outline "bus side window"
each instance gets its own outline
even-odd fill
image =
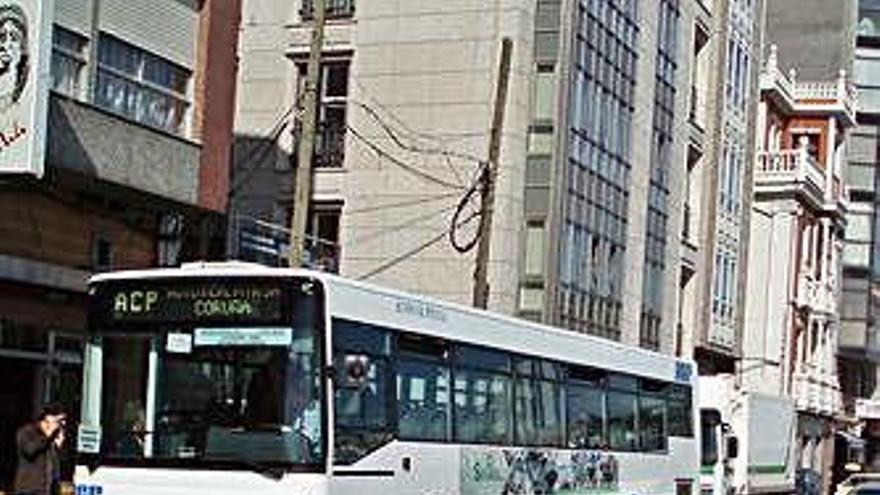
[[[605,391],[593,385],[569,382],[567,386],[567,424],[568,434],[567,447],[575,449],[601,449],[606,443],[604,410],[605,410]]]
[[[520,445],[561,447],[563,442],[561,369],[555,364],[549,361],[519,357],[514,359],[517,378],[514,383],[515,417],[515,444]]]
[[[335,319],[333,323],[333,336],[335,383],[335,464],[347,464],[353,462],[391,440],[393,436],[393,422],[391,412],[392,379],[390,361],[390,332],[382,328]],[[362,376],[351,377],[353,363],[360,365]]]
[[[677,437],[693,437],[694,433],[693,420],[693,410],[692,393],[690,387],[682,385],[673,385],[668,392],[669,435]]]
[[[448,343],[442,340],[399,333],[398,338],[397,384],[398,430],[399,438],[403,440],[422,440],[445,441],[450,437],[450,373],[448,359]]]
[[[512,383],[509,354],[469,345],[458,345],[456,349],[454,396],[454,422],[455,440],[460,442],[489,443],[503,445],[510,445],[513,439],[512,430]]]

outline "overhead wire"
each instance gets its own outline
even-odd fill
[[[387,203],[366,207],[346,210],[345,213],[349,215],[367,213],[421,205],[430,203],[444,199],[448,199],[457,196],[459,192],[450,192],[436,195],[392,203]]]
[[[452,226],[446,229],[414,248],[409,250],[382,264],[357,278],[359,280],[366,280],[395,266],[427,249],[447,236],[449,231]],[[461,221],[463,223],[470,221],[474,215]]]
[[[398,158],[364,136],[358,131],[350,125],[346,125],[347,130],[357,139],[373,151],[377,155],[386,159],[393,164],[415,176],[427,181],[446,188],[465,191],[466,187],[460,184],[456,184],[440,178],[421,170],[416,166],[408,163]]]
[[[451,206],[447,205],[442,208],[410,218],[400,223],[390,226],[379,231],[367,234],[351,241],[351,244],[362,244],[373,240],[384,235],[391,233],[398,233],[401,229],[415,225],[419,223],[439,216],[454,209],[454,205]]]
[[[426,147],[405,143],[400,137],[397,131],[390,126],[374,109],[364,102],[349,98],[348,100],[366,112],[389,136],[396,145],[403,149],[414,153],[440,155],[441,156],[459,158],[478,163],[484,161],[484,158],[468,153],[456,151],[435,147]],[[399,118],[395,119],[400,122]]]

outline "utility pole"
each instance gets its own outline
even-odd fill
[[[313,29],[308,64],[303,89],[302,101],[303,106],[301,134],[299,138],[297,167],[295,173],[289,245],[289,267],[298,267],[302,264],[311,194],[312,178],[312,160],[314,156],[318,98],[318,87],[320,76],[326,12],[325,0],[312,0]]]
[[[497,174],[509,79],[511,61],[512,45],[511,39],[505,37],[502,41],[497,85],[494,106],[494,112],[490,136],[488,159],[488,166],[483,179],[481,213],[478,236],[479,242],[474,273],[473,302],[474,307],[486,309],[489,295],[489,285],[487,279],[488,264],[490,251],[490,239],[495,197],[495,185]]]

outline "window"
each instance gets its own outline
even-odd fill
[[[79,93],[81,75],[85,62],[85,49],[87,42],[85,38],[56,24],[53,28],[52,39],[51,76],[52,89],[57,92],[72,97],[77,97]]]
[[[516,365],[517,378],[515,390],[515,444],[522,445],[561,446],[563,430],[561,412],[562,401],[561,388],[559,381],[561,372],[553,363],[529,359],[520,359]]]
[[[462,442],[503,444],[510,444],[512,440],[511,417],[511,380],[509,374],[509,358],[504,354],[462,345],[457,352],[456,359],[454,401],[455,427],[455,440]]]
[[[668,399],[669,435],[679,437],[693,437],[692,411],[693,405],[691,392],[689,387],[678,385],[670,387]]]
[[[612,450],[634,451],[638,450],[638,439],[636,435],[637,394],[615,391],[609,391],[607,395],[607,405],[609,445]]]
[[[325,5],[326,19],[333,19],[349,18],[353,16],[355,12],[355,0],[326,0]],[[300,14],[303,20],[308,20],[313,18],[314,13],[313,0],[303,0]]]
[[[446,362],[447,350],[446,344],[440,340],[401,335],[398,343],[401,354],[397,364],[398,433],[400,438],[406,440],[445,440],[449,438],[450,421],[449,414],[450,383],[448,366]]]
[[[665,451],[667,447],[667,418],[666,383],[642,379],[640,383],[639,404],[638,421],[641,450],[649,452]]]
[[[341,464],[353,462],[392,439],[394,425],[391,413],[391,376],[389,355],[391,332],[376,327],[342,320],[333,320],[334,368],[336,376],[335,403],[335,462]]]
[[[311,268],[338,274],[341,255],[339,241],[339,228],[342,205],[338,203],[317,203],[312,205],[312,213],[308,219],[307,228],[308,235],[306,239]]]
[[[114,251],[112,241],[107,238],[102,236],[94,237],[92,249],[92,268],[96,271],[103,271],[111,269],[113,266]]]
[[[346,118],[349,74],[349,60],[324,62],[321,67],[319,85],[320,105],[317,124],[317,142],[315,148],[315,158],[312,164],[316,167],[342,167],[344,163],[344,151],[347,122]],[[307,69],[306,63],[302,63],[297,66],[299,75],[298,84],[298,94],[302,95]]]
[[[97,85],[94,96],[95,102],[98,106],[143,124],[177,134],[182,134],[188,105],[186,95],[190,77],[189,71],[173,63],[106,34],[101,34],[99,41]]]
[[[336,464],[351,464],[395,438],[400,440],[550,447],[576,449],[666,452],[669,436],[693,438],[692,395],[688,386],[604,371],[596,368],[565,364],[434,338],[396,331],[334,318],[333,329],[336,429]]]
[[[598,385],[580,381],[576,383],[569,383],[567,387],[567,422],[568,426],[567,441],[567,447],[575,449],[600,449],[606,442],[604,418],[605,414],[605,392]]]
[[[444,440],[448,439],[449,416],[449,369],[444,365],[424,362],[402,358],[398,365],[397,391],[399,414],[398,425],[400,438],[414,440]]]

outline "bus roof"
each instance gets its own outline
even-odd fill
[[[159,268],[110,272],[92,276],[88,283],[138,279],[223,277],[280,277],[304,276],[321,281],[326,288],[329,312],[334,316],[384,326],[398,330],[408,330],[457,341],[490,346],[528,355],[539,356],[669,381],[677,381],[693,385],[696,378],[695,366],[689,361],[592,335],[558,328],[426,296],[418,295],[313,270],[268,267],[252,263],[233,261],[188,263],[178,268]],[[681,363],[688,363],[688,374],[681,375]]]

